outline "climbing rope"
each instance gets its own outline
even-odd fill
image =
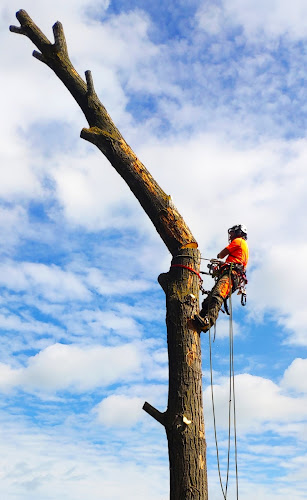
[[[237,500],[239,496],[238,487],[238,471],[237,448],[237,434],[236,411],[235,388],[234,360],[234,353],[233,330],[233,321],[232,302],[232,298],[230,293],[229,302],[230,315],[229,322],[229,328],[230,350],[230,383],[232,386],[232,391],[230,387],[230,394],[232,392],[233,402],[233,424],[234,436],[235,458],[236,484],[236,496]],[[229,429],[230,427],[230,418],[229,420]]]
[[[219,450],[217,436],[216,420],[215,405],[214,401],[213,380],[212,357],[211,334],[211,330],[210,328],[208,332],[209,334],[209,348],[210,368],[210,372],[211,392],[212,408],[213,414],[214,430],[215,440],[217,459],[218,472],[220,484],[224,500],[225,499],[226,500],[227,497],[224,490],[221,474],[220,465],[219,454]],[[226,486],[227,488],[228,480],[228,471],[227,469],[227,475]]]
[[[221,473],[218,442],[217,437],[216,418],[214,398],[213,381],[212,347],[211,338],[211,328],[209,328],[209,348],[210,370],[211,394],[213,417],[215,441],[216,449],[219,480],[224,500],[227,500],[227,496],[229,480],[230,462],[231,434],[231,408],[233,408],[233,421],[234,437],[235,459],[236,485],[236,499],[238,500],[239,496],[238,481],[237,445],[236,416],[235,391],[234,372],[233,323],[232,304],[231,293],[230,291],[229,302],[230,315],[229,318],[229,392],[228,415],[228,439],[227,462],[227,467],[225,487],[224,489]],[[230,266],[229,275],[230,285],[231,283],[231,276],[232,266]],[[216,334],[216,323],[214,326],[214,342]]]

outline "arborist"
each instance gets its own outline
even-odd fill
[[[239,295],[241,292],[241,302],[243,306],[246,297],[245,286],[247,281],[245,272],[249,256],[249,251],[247,241],[247,229],[245,225],[235,225],[228,229],[228,238],[229,244],[217,254],[217,259],[223,259],[227,257],[225,263],[224,261],[212,259],[211,264],[208,266],[216,280],[215,285],[202,303],[202,307],[199,314],[195,314],[193,320],[197,329],[205,332],[214,325],[218,317],[219,312],[224,302],[227,311],[227,299],[235,290],[239,289]]]

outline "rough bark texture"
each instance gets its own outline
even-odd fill
[[[86,83],[79,75],[71,64],[61,23],[57,22],[53,27],[55,43],[51,43],[33,22],[24,10],[19,10],[16,15],[21,27],[10,26],[10,31],[28,36],[40,51],[33,51],[34,57],[48,65],[61,80],[68,89],[82,110],[90,126],[82,130],[81,137],[98,147],[126,182],[151,220],[173,257],[170,271],[159,276],[159,282],[166,294],[168,348],[169,358],[169,393],[167,409],[163,414],[148,403],[144,403],[144,410],[165,427],[168,441],[170,466],[170,500],[207,500],[206,451],[202,402],[202,383],[200,338],[191,321],[194,313],[198,311],[199,275],[200,256],[195,239],[174,205],[133,152],[123,138],[95,93],[91,72],[86,72]]]
[[[196,311],[198,305],[199,279],[197,275],[189,270],[184,268],[171,267],[167,280],[167,288],[166,292],[169,368],[169,389],[168,406],[166,414],[166,430],[168,442],[170,465],[170,482],[171,500],[207,499],[206,449],[202,397],[202,379],[200,335],[194,328],[190,319]],[[179,253],[175,262],[199,271],[200,255],[197,250],[187,249]]]
[[[206,459],[206,447],[202,395],[202,378],[200,333],[194,327],[191,318],[198,309],[199,279],[200,254],[197,249],[182,249],[173,258],[170,271],[159,276],[158,280],[166,295],[166,318],[168,337],[169,375],[169,392],[167,409],[163,414],[146,402],[142,408],[165,427],[168,443],[170,470],[170,500],[208,500],[208,493]]]

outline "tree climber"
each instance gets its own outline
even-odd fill
[[[227,256],[226,261],[212,260],[209,266],[213,271],[212,275],[216,278],[216,282],[214,286],[202,303],[202,307],[199,314],[194,315],[194,323],[198,330],[206,332],[210,327],[214,325],[218,317],[219,312],[223,304],[234,291],[240,288],[239,293],[245,294],[244,286],[247,282],[245,272],[249,255],[249,251],[247,243],[247,230],[246,226],[239,224],[228,229],[228,235],[229,245],[217,254],[217,259],[222,259]],[[241,301],[244,306],[243,296]]]

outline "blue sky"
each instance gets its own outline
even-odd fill
[[[6,500],[85,500],[119,500],[123,498],[162,500],[168,499],[168,464],[166,439],[162,427],[141,410],[145,399],[164,412],[167,401],[167,362],[164,295],[157,282],[157,276],[169,268],[171,257],[129,190],[98,150],[78,137],[86,121],[70,95],[49,69],[30,56],[33,49],[29,40],[8,32],[8,25],[16,24],[15,11],[24,8],[50,39],[53,25],[58,19],[63,23],[72,61],[81,75],[90,68],[98,95],[129,144],[177,206],[198,241],[203,257],[212,258],[227,244],[227,228],[238,223],[247,224],[250,249],[248,304],[244,310],[234,296],[235,356],[240,500],[302,500],[306,494],[307,343],[305,286],[307,275],[303,260],[307,250],[306,205],[306,2],[280,0],[170,1],[72,0],[48,2],[1,0],[1,87],[0,278],[0,448],[0,496]],[[228,322],[223,316],[218,320],[216,341],[213,346],[214,378],[219,441],[223,470],[227,450]],[[208,337],[202,336],[204,398],[210,500],[221,500],[216,464],[210,396]],[[233,460],[229,499],[236,498]],[[207,278],[205,288],[213,285]]]

